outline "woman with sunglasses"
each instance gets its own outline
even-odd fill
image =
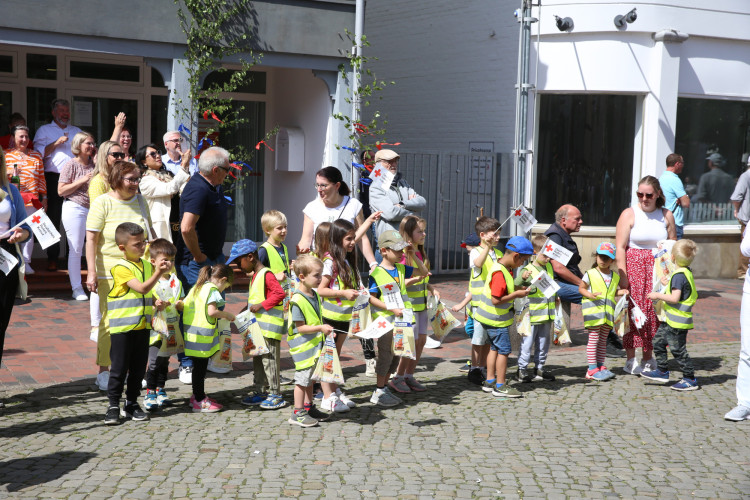
[[[628,289],[632,300],[628,302],[630,318],[630,331],[623,336],[623,344],[628,358],[624,369],[626,373],[636,375],[644,371],[656,369],[656,363],[652,356],[653,345],[652,340],[659,325],[651,300],[646,297],[652,290],[652,282],[654,259],[652,251],[657,248],[658,241],[669,239],[676,240],[676,228],[673,213],[664,207],[665,198],[657,178],[649,175],[639,181],[636,194],[638,201],[637,205],[624,209],[616,225],[616,262],[620,275],[621,286]],[[633,301],[642,310],[647,319],[644,326],[638,330],[632,320]],[[639,365],[635,357],[635,350],[642,347],[643,357]]]
[[[135,163],[143,169],[144,173],[140,185],[140,192],[147,202],[157,237],[173,241],[171,224],[179,225],[179,194],[189,179],[189,155],[183,155],[181,169],[174,175],[164,167],[162,157],[154,144],[149,144],[140,148],[135,155]]]

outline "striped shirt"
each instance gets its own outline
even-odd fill
[[[93,200],[106,193],[110,190],[108,185],[101,173],[97,173],[91,180],[89,184],[88,193],[91,204]]]
[[[34,150],[30,150],[26,155],[17,149],[12,149],[6,152],[6,166],[9,179],[13,174],[13,166],[17,164],[21,186],[22,193],[31,193],[37,197],[47,195],[46,183],[44,175],[44,169],[41,154]],[[25,206],[31,206],[30,202]]]

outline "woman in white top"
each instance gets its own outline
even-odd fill
[[[163,165],[162,157],[154,144],[148,144],[137,151],[135,158],[135,163],[145,170],[140,182],[140,193],[146,199],[157,238],[164,238],[172,242],[172,233],[170,223],[170,216],[179,216],[179,197],[176,193],[180,192],[190,178],[188,170],[190,155],[183,155],[182,168],[173,176]]]
[[[318,195],[316,199],[307,204],[303,211],[304,221],[302,235],[297,247],[297,254],[308,253],[311,249],[315,230],[321,222],[332,222],[338,219],[344,219],[358,227],[363,224],[364,220],[362,205],[358,200],[351,197],[349,187],[343,180],[341,172],[336,167],[328,166],[317,172],[315,185]],[[359,242],[361,250],[371,269],[377,264],[369,239],[365,235]]]
[[[658,327],[659,323],[654,311],[652,301],[647,298],[648,293],[652,291],[652,281],[654,261],[652,250],[656,248],[659,241],[669,239],[676,240],[676,228],[673,213],[664,207],[665,201],[658,179],[649,175],[640,180],[637,189],[638,204],[623,211],[616,225],[616,244],[617,248],[616,261],[621,280],[621,287],[628,289],[631,299],[628,303],[631,329],[623,338],[623,344],[628,358],[625,368],[626,373],[637,375],[642,371],[656,369],[656,364],[652,357],[652,340]],[[644,326],[638,330],[632,320],[633,301],[637,304],[647,318]],[[638,347],[642,348],[643,358],[639,366],[635,357],[635,351]]]

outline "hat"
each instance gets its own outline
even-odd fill
[[[224,264],[228,265],[237,258],[256,252],[258,247],[256,243],[251,240],[247,239],[243,239],[234,243],[232,246],[229,258]]]
[[[462,241],[460,246],[465,249],[468,245],[469,246],[475,247],[480,245],[481,241],[479,237],[475,233],[471,233]]]
[[[400,157],[395,151],[388,149],[380,149],[375,155],[374,163],[376,163],[381,160],[385,160],[387,161],[400,158]]]
[[[706,157],[706,159],[711,161],[713,164],[719,167],[724,166],[726,162],[725,158],[719,153],[713,153]]]
[[[531,243],[527,238],[519,236],[514,236],[509,239],[506,245],[505,250],[515,252],[522,255],[534,255],[533,247]]]
[[[596,254],[610,257],[611,259],[615,259],[616,249],[614,245],[609,242],[603,242],[598,245],[596,252]]]
[[[381,248],[389,248],[397,251],[402,250],[408,246],[408,243],[406,243],[398,231],[393,230],[389,230],[382,233],[378,238],[378,246]]]

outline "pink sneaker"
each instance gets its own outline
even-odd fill
[[[194,401],[192,405],[192,412],[208,413],[212,413],[217,412],[221,410],[223,406],[206,396],[206,398],[202,401]]]
[[[596,367],[598,368],[586,370],[588,371],[587,372],[585,376],[585,378],[589,380],[594,379],[594,375],[600,371],[601,371],[601,367]]]
[[[390,380],[388,386],[391,388],[400,393],[410,393],[411,389],[402,377],[395,377]]]
[[[191,396],[188,405],[191,407],[195,404],[196,400],[195,401],[195,396],[191,394]]]

